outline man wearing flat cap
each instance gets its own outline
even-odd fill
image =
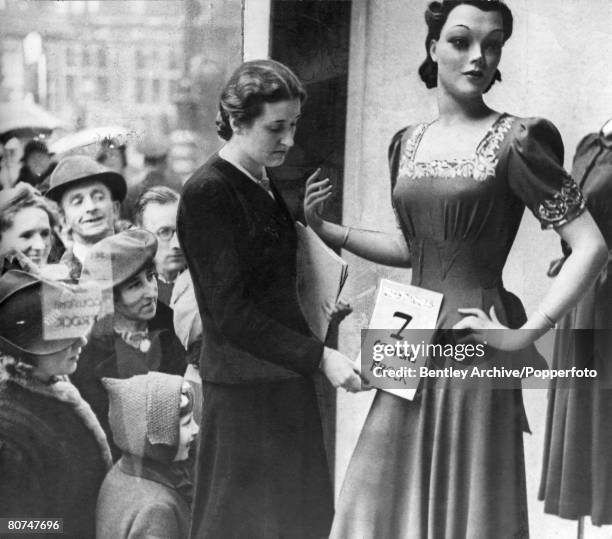
[[[127,189],[126,182],[121,175],[85,156],[69,156],[60,161],[50,177],[50,186],[46,196],[59,204],[66,226],[73,242],[72,246],[65,252],[60,262],[68,266],[71,278],[76,281],[80,276],[83,262],[94,244],[114,233],[115,224],[119,217],[120,204],[125,197]]]
[[[88,343],[83,350],[77,370],[71,378],[85,399],[91,406],[107,434],[111,437],[108,421],[108,397],[101,383],[102,377],[125,378],[154,371],[183,376],[186,367],[184,350],[173,330],[171,309],[159,301],[154,260],[158,242],[154,235],[142,229],[130,229],[103,239],[91,249],[84,262],[80,282],[84,284],[95,282],[105,290],[112,291],[113,309],[95,323]],[[110,443],[115,456],[120,456],[117,447]]]

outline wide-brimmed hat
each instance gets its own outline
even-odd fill
[[[153,262],[157,249],[157,239],[153,234],[143,229],[135,228],[129,229],[101,240],[93,246],[84,261],[80,279],[81,283],[97,282],[99,286],[105,289],[113,288],[135,275],[148,263]]]
[[[27,142],[24,147],[23,154],[21,161],[24,162],[28,159],[29,156],[35,153],[38,153],[50,156],[55,155],[49,151],[47,146],[42,140],[34,139]]]
[[[50,186],[46,196],[58,203],[61,202],[62,195],[67,189],[85,181],[99,181],[105,184],[109,189],[114,200],[122,202],[125,197],[127,190],[127,186],[123,176],[86,156],[76,155],[63,158],[54,170],[50,177]]]
[[[10,270],[0,277],[0,351],[19,357],[23,355],[45,356],[54,354],[71,346],[78,336],[74,335],[75,328],[83,336],[87,334],[90,328],[90,323],[71,328],[72,336],[68,338],[50,338],[50,334],[63,333],[55,331],[57,325],[62,323],[62,307],[75,303],[76,296],[70,289],[56,282],[42,280],[36,276],[20,270]]]

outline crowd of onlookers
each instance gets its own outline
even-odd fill
[[[200,416],[201,396],[197,366],[202,330],[192,285],[176,235],[176,219],[182,181],[168,170],[164,148],[151,147],[142,173],[126,182],[125,147],[110,138],[101,142],[97,159],[77,154],[56,159],[43,141],[34,139],[25,144],[22,169],[14,184],[0,189],[0,478],[0,515],[4,517],[62,517],[67,538],[186,537],[189,526],[194,442],[199,429],[196,420]],[[57,330],[50,339],[49,327]]]

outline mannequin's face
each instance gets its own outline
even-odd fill
[[[459,5],[450,12],[438,40],[433,40],[430,47],[431,58],[438,64],[438,86],[449,93],[458,97],[471,97],[482,95],[490,85],[500,61],[504,40],[503,19],[498,11],[483,11],[471,5]]]

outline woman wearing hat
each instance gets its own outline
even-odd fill
[[[97,539],[126,539],[132,537],[162,537],[168,539],[183,539],[187,537],[191,518],[189,489],[185,487],[182,464],[188,457],[190,448],[199,430],[193,416],[194,398],[189,385],[180,377],[154,372],[124,380],[105,378],[103,383],[109,394],[110,406],[109,419],[114,441],[122,452],[121,458],[114,466],[105,479],[100,492],[97,508]]]
[[[72,379],[84,398],[89,402],[107,434],[111,434],[108,423],[108,397],[101,383],[102,377],[125,378],[154,371],[183,375],[185,369],[184,350],[172,329],[172,310],[158,301],[157,284],[154,261],[158,241],[154,235],[142,229],[131,229],[103,239],[93,247],[84,262],[81,278],[82,283],[96,282],[107,291],[107,304],[112,304],[112,308],[94,324],[89,342],[83,351],[82,359]],[[114,456],[119,457],[119,450],[111,444]]]
[[[48,178],[56,165],[51,159],[54,154],[49,151],[47,146],[43,141],[36,139],[26,142],[22,159],[23,164],[20,170],[17,182],[24,182],[42,190],[41,186]]]
[[[47,264],[54,242],[59,241],[56,233],[59,229],[59,219],[54,203],[42,196],[29,185],[21,183],[0,192],[0,256],[12,253],[19,252],[26,256],[38,269]]]
[[[59,307],[77,298],[73,292],[56,283],[44,281],[26,272],[10,270],[0,278],[0,397],[0,516],[26,519],[35,518],[63,518],[64,537],[78,539],[93,538],[95,533],[95,507],[98,490],[111,463],[110,453],[105,435],[94,413],[67,378],[76,368],[89,324],[78,326],[69,334],[50,335],[60,324],[66,312]]]

